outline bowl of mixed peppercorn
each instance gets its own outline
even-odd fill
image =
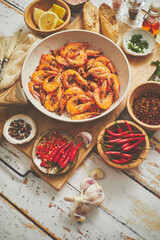
[[[127,108],[130,115],[133,120],[138,124],[147,130],[154,131],[160,129],[160,83],[158,82],[151,81],[138,85],[129,95],[127,101]]]
[[[8,119],[5,123],[3,129],[3,134],[4,136],[7,140],[8,141],[13,144],[23,144],[28,142],[32,140],[34,137],[36,133],[36,125],[33,119],[27,115],[23,114],[17,114]]]
[[[112,167],[123,170],[128,170],[138,166],[140,164],[144,161],[148,153],[149,149],[150,146],[148,137],[145,131],[139,126],[135,123],[130,121],[124,120],[119,120],[110,123],[103,128],[98,137],[97,142],[97,148],[100,155],[103,160]]]

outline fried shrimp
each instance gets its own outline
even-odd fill
[[[31,81],[28,83],[28,88],[30,92],[34,97],[34,98],[39,99],[39,95],[40,96],[38,92],[36,91],[34,87],[35,87],[35,82]]]
[[[117,72],[113,64],[110,59],[103,55],[102,51],[90,49],[88,43],[84,42],[76,42],[74,43],[69,43],[58,49],[50,50],[50,54],[42,54],[39,63],[31,77],[31,78],[28,84],[28,88],[33,97],[40,101],[44,108],[51,112],[55,112],[61,115],[65,112],[67,112],[72,120],[79,120],[91,118],[99,115],[106,110],[111,107],[112,103],[118,99],[120,88],[120,82],[118,77],[116,74]]]
[[[53,55],[49,54],[42,54],[40,61],[40,64],[49,64],[54,66],[54,64],[55,60]]]
[[[81,43],[70,43],[64,46],[60,49],[60,53],[61,57],[65,58],[68,53],[69,58],[73,58],[77,56],[78,55],[80,50],[86,48],[88,45],[88,43],[84,43],[80,42]]]
[[[58,62],[57,63],[65,67],[69,67],[69,65],[65,58],[61,57],[63,56],[58,55],[54,57],[56,58],[54,59]]]
[[[54,71],[56,75],[57,72],[58,74],[59,69],[57,67],[47,64],[41,64],[35,69],[38,70],[45,70]]]
[[[60,115],[61,115],[66,105],[68,100],[72,97],[78,95],[78,94],[85,95],[85,93],[81,88],[77,87],[73,87],[69,88],[65,91],[62,99],[61,100],[59,107],[59,111]]]
[[[108,75],[108,79],[111,80],[113,92],[114,94],[114,100],[117,100],[119,96],[120,87],[120,83],[119,79],[116,74],[111,73],[111,74]]]
[[[94,95],[94,97],[95,101],[100,108],[106,110],[112,105],[113,101],[113,93],[112,91],[108,93],[107,88],[107,81],[104,81],[104,82],[100,88],[99,86],[96,90],[95,88]]]
[[[84,49],[82,49],[81,51],[80,49],[78,56],[77,54],[74,58],[70,58],[69,56],[69,52],[66,56],[66,59],[70,66],[75,67],[80,67],[84,65],[87,61],[87,55]]]
[[[107,78],[107,77],[110,72],[109,68],[105,66],[101,67],[103,66],[98,66],[100,67],[95,67],[89,68],[91,69],[87,72],[87,76],[91,76],[95,79],[100,80],[98,79],[103,79]]]
[[[86,113],[76,114],[78,115],[74,115],[70,118],[73,120],[77,120],[88,119],[92,117],[94,117],[98,115],[96,112],[84,112]]]
[[[65,88],[76,87],[80,86],[79,85],[83,86],[87,88],[90,88],[88,84],[87,80],[86,80],[76,71],[72,69],[70,69],[66,70],[64,73],[63,71],[62,77],[62,81]]]
[[[69,99],[67,103],[66,108],[67,112],[72,115],[79,114],[85,112],[89,109],[92,104],[92,102],[90,98],[85,95],[79,95],[75,96]]]
[[[116,73],[117,72],[116,69],[110,60],[110,59],[102,55],[102,56],[97,57],[96,60],[97,62],[101,62],[109,68],[112,73]]]
[[[62,95],[63,94],[61,84],[58,89],[55,91],[47,94],[44,104],[44,107],[49,111],[53,112],[57,110],[58,110],[59,105]]]
[[[56,75],[55,72],[51,71],[39,70],[37,71],[35,71],[32,75],[31,80],[37,84],[39,84],[39,85],[43,83],[44,79],[48,76],[51,75],[55,76]]]
[[[60,73],[56,75],[57,76],[51,75],[46,78],[45,79],[43,82],[43,89],[47,92],[52,92],[56,90],[59,86],[61,79],[60,80],[61,76],[61,73]]]

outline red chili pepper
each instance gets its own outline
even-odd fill
[[[132,153],[128,158],[123,160],[121,159],[122,160],[112,159],[112,162],[120,164],[121,163],[126,163],[130,161],[132,156]]]
[[[61,164],[61,168],[64,168],[66,166],[70,159],[71,155],[73,151],[73,144],[72,147],[67,157],[63,163]]]
[[[65,143],[64,147],[61,148],[53,160],[56,164],[57,162],[61,156],[62,155],[63,155],[65,150],[72,144],[70,143],[66,144]]]
[[[73,143],[71,143],[71,145],[60,158],[58,161],[58,165],[61,165],[66,159],[68,155],[72,150],[73,146]]]
[[[114,137],[110,135],[106,134],[105,133],[104,138],[110,139],[114,139]]]
[[[117,128],[116,129],[117,133],[119,133],[123,132],[122,128],[117,124],[116,125]]]
[[[70,162],[73,162],[76,156],[78,150],[82,144],[82,142],[80,142],[73,150],[71,155],[70,158]]]
[[[145,137],[145,134],[141,134],[133,133],[129,133],[131,134],[126,134],[125,136],[126,138],[131,137]]]
[[[129,123],[125,120],[124,121],[127,127],[130,132],[133,132],[131,127]]]
[[[126,143],[122,145],[122,148],[124,148],[130,145],[130,143]]]
[[[106,141],[104,141],[104,144],[108,144],[109,142],[109,144],[116,143],[121,140],[123,139],[120,138],[116,138],[118,139],[113,139]]]
[[[108,148],[112,148],[116,145],[111,145],[107,144],[106,147]]]
[[[128,157],[132,154],[128,154],[117,151],[110,151],[106,152],[103,153],[110,155],[115,155],[116,156],[117,155],[119,157]]]
[[[134,138],[120,139],[118,141],[119,145],[120,144],[126,143],[134,141],[141,140],[143,139],[144,141],[144,137],[136,137]],[[110,139],[110,141],[111,141],[111,140]]]
[[[127,152],[134,149],[136,147],[143,141],[144,141],[145,138],[144,138],[142,139],[141,139],[137,142],[127,147],[123,148],[123,151],[126,152]]]
[[[112,131],[106,130],[106,132],[110,135],[114,137],[119,137],[124,136],[124,135],[129,133],[129,131],[125,131],[120,133],[115,133]]]
[[[54,158],[57,154],[66,144],[67,143],[63,143],[60,147],[55,148],[50,155],[52,158],[52,162],[54,159]]]

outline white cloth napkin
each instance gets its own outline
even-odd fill
[[[19,38],[15,48],[14,49],[7,65],[3,73],[3,78],[1,82],[0,83],[0,89],[5,89],[11,87],[16,81],[20,76],[21,74],[23,63],[26,57],[33,47],[36,44],[41,40],[33,35],[34,34],[29,33],[25,32],[27,33],[22,33]],[[7,47],[7,46],[11,40],[11,37],[10,39],[6,38],[6,43],[5,52]],[[1,45],[0,47],[1,49]]]

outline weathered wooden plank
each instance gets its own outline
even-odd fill
[[[148,191],[121,172],[110,168],[95,154],[91,154],[86,160],[85,162],[72,177],[69,182],[69,185],[67,184],[58,192],[53,188],[42,180],[30,174],[25,180],[18,177],[3,166],[1,166],[0,175],[1,188],[4,195],[5,195],[14,203],[50,231],[50,232],[63,239],[65,234],[67,240],[69,236],[73,239],[77,239],[81,236],[87,235],[88,239],[112,239],[113,235],[117,239],[121,239],[121,231],[123,236],[128,236],[137,239],[159,239],[160,229],[159,223],[160,219],[160,200]],[[63,201],[64,195],[77,195],[78,193],[80,181],[89,174],[90,171],[97,167],[103,169],[106,177],[98,182],[103,186],[106,198],[101,207],[94,209],[90,213],[85,224],[80,225],[72,221],[68,216],[72,204]],[[3,147],[0,147],[0,156],[7,161],[11,163],[13,167],[18,167],[19,171],[24,172],[30,167],[30,160],[24,155],[8,143],[5,143]],[[4,147],[7,147],[12,153],[8,152]]]
[[[32,222],[25,217],[13,207],[5,200],[0,195],[0,239],[4,239],[11,240],[15,239],[18,240],[26,239],[30,239],[34,240],[39,239],[44,240],[42,239],[48,240],[52,239],[46,234]]]
[[[0,21],[1,23],[0,34],[7,36],[13,36],[15,32],[21,29],[24,31],[28,31],[28,29],[25,24],[23,15],[19,13],[19,12],[12,8],[7,5],[5,5],[1,0],[0,3]]]

